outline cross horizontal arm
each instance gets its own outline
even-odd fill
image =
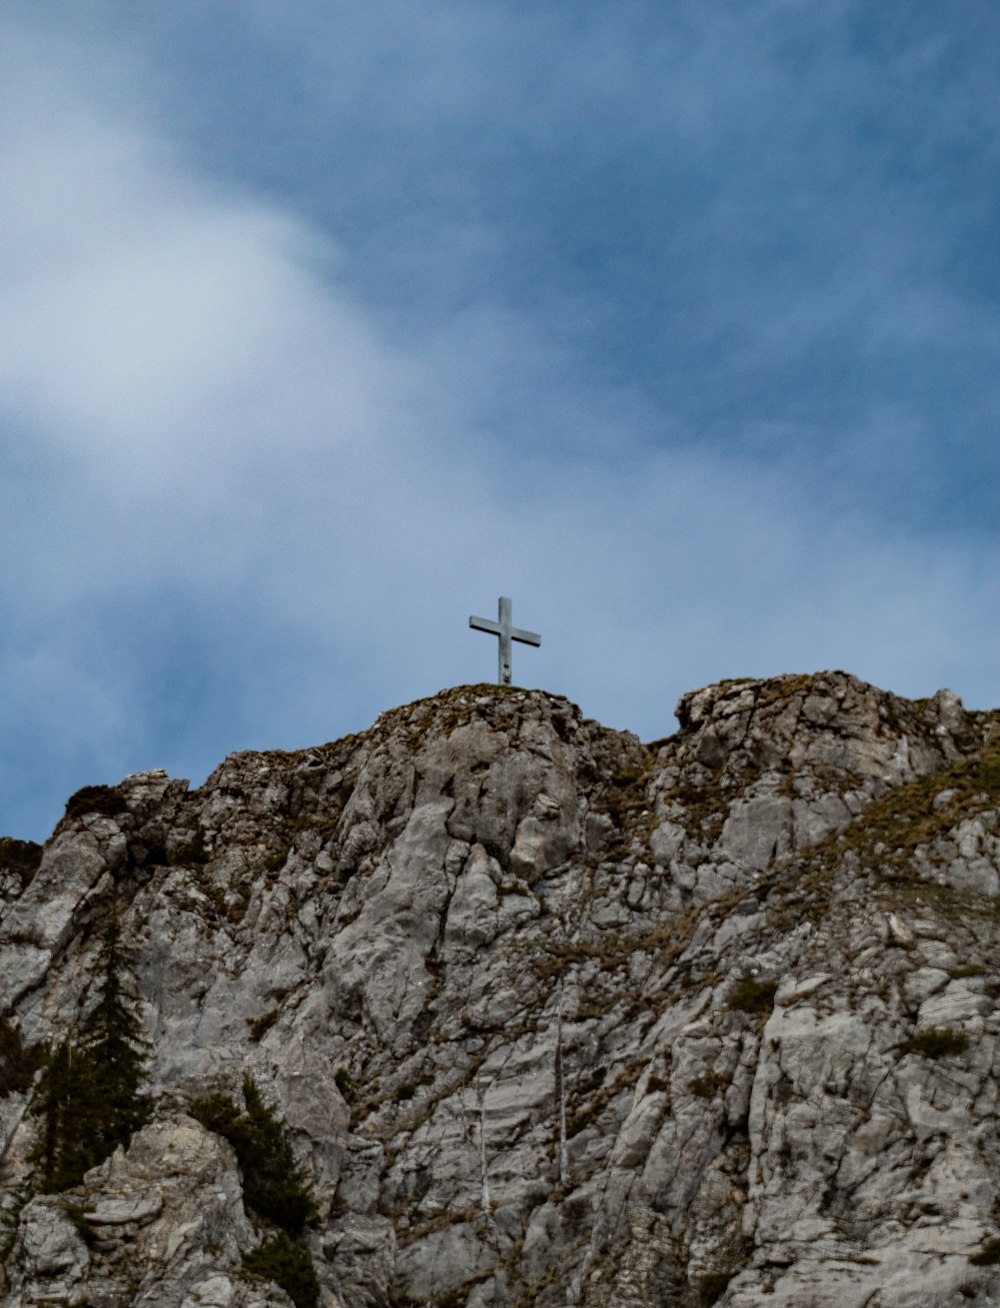
[[[479,630],[485,631],[491,634],[498,635],[502,635],[502,628],[498,623],[478,617],[470,616],[469,623],[470,627]]]
[[[541,639],[539,634],[519,629],[513,628],[510,631],[510,639],[534,646],[540,646]]]

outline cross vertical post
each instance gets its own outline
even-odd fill
[[[498,622],[500,628],[498,650],[498,684],[510,685],[512,676],[512,636],[511,631],[512,609],[512,600],[507,597],[500,597],[498,607]]]
[[[536,646],[540,646],[540,636],[535,633],[515,628],[511,625],[512,619],[512,600],[508,597],[500,597],[498,607],[498,622],[493,622],[484,618],[470,617],[469,624],[471,628],[495,635],[499,637],[498,662],[498,685],[510,685],[512,678],[512,642],[516,641]]]

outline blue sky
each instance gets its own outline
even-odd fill
[[[994,89],[1000,15],[994,4],[778,0],[595,4],[374,0],[361,4],[28,2],[0,2],[0,392],[2,584],[0,588],[0,832],[43,839],[74,788],[157,765],[198,782],[231,749],[303,746],[363,728],[392,705],[495,674],[495,643],[466,626],[510,593],[516,624],[542,632],[541,649],[515,648],[515,680],[569,695],[589,715],[652,739],[674,729],[673,705],[683,690],[723,677],[841,667],[907,696],[951,686],[973,708],[1000,703],[996,490],[1000,457],[1000,102]]]

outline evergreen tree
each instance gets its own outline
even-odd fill
[[[102,932],[100,949],[90,973],[97,984],[97,1001],[84,1020],[76,1037],[65,1039],[49,1054],[31,1110],[41,1120],[39,1138],[32,1156],[41,1166],[41,1188],[46,1191],[61,1191],[79,1182],[85,1172],[108,1156],[120,1144],[127,1145],[133,1133],[149,1118],[150,1097],[139,1092],[146,1066],[148,1042],[143,1038],[136,1003],[124,985],[129,960],[121,939],[121,926],[117,910],[113,910]]]
[[[253,1077],[246,1073],[243,1082],[243,1096],[247,1111],[243,1114],[229,1096],[218,1094],[193,1100],[188,1111],[209,1129],[221,1135],[233,1145],[242,1171],[245,1201],[256,1212],[294,1236],[300,1235],[305,1227],[318,1219],[315,1199],[303,1169],[297,1164],[292,1146],[286,1137],[284,1124],[275,1111],[266,1104]]]
[[[244,1265],[248,1270],[280,1285],[298,1308],[315,1308],[321,1288],[308,1249],[294,1237],[301,1237],[305,1227],[317,1223],[318,1213],[314,1195],[303,1168],[297,1164],[284,1124],[275,1110],[267,1105],[250,1073],[243,1076],[243,1097],[247,1109],[243,1113],[230,1096],[218,1093],[190,1101],[189,1111],[198,1121],[232,1143],[242,1172],[244,1197],[248,1207],[281,1229],[276,1236],[245,1256]]]
[[[283,1124],[275,1112],[266,1105],[252,1076],[248,1074],[244,1077],[243,1088],[249,1139],[252,1143],[250,1157],[244,1167],[244,1188],[247,1201],[260,1213],[293,1235],[299,1235],[305,1226],[316,1219],[317,1213],[314,1199],[303,1170],[297,1165],[292,1147],[286,1137]]]
[[[104,1156],[99,1152],[97,1131],[99,1103],[89,1062],[73,1040],[65,1039],[52,1051],[45,1065],[31,1111],[42,1119],[40,1134],[32,1155],[34,1161],[41,1164],[40,1188],[44,1191],[59,1191],[77,1183],[84,1173]]]
[[[117,909],[113,909],[102,933],[101,945],[93,970],[98,986],[97,1002],[83,1021],[80,1031],[80,1051],[87,1065],[100,1110],[95,1126],[100,1157],[106,1157],[120,1144],[126,1144],[149,1117],[150,1097],[139,1092],[146,1070],[148,1041],[143,1037],[137,1002],[126,990],[124,982],[129,960],[121,938],[121,924]]]

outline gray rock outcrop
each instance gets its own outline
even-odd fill
[[[997,1125],[1000,964],[1000,719],[966,711],[950,693],[908,702],[838,672],[711,685],[680,700],[678,733],[651,746],[587,720],[561,697],[500,687],[463,687],[382,715],[368,732],[307,751],[232,754],[197,791],[154,771],[121,782],[122,812],[64,818],[33,869],[0,866],[0,1016],[26,1052],[61,1039],[90,1003],[98,924],[118,904],[148,1035],[153,1118],[130,1142],[63,1195],[30,1194],[31,1077],[0,1074],[3,1300],[14,1308],[278,1308],[291,1300],[242,1261],[269,1232],[245,1204],[234,1151],[186,1112],[195,1096],[237,1093],[248,1071],[283,1118],[321,1214],[306,1237],[326,1308],[551,1304],[752,1308],[955,1308],[1000,1303],[1000,1142]]]

